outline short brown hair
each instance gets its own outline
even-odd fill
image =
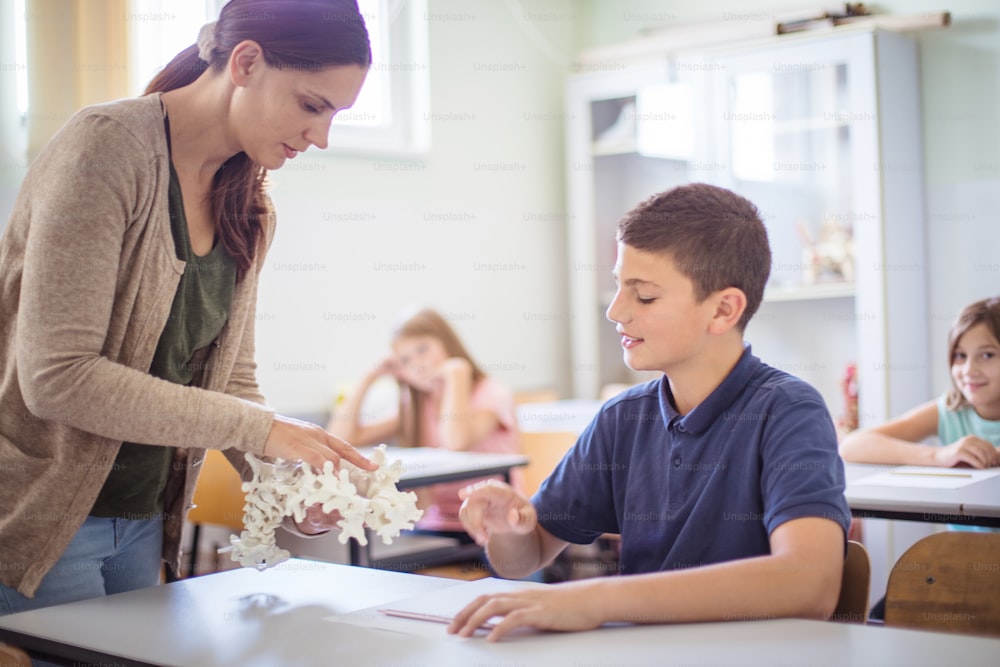
[[[771,265],[771,255],[766,229],[755,205],[743,197],[723,188],[701,183],[679,186],[653,196],[632,209],[618,224],[617,240],[638,250],[669,255],[680,272],[692,281],[696,299],[702,301],[715,292],[732,286],[740,289],[746,296],[747,304],[738,326],[742,332],[761,304]]]
[[[949,330],[948,341],[948,369],[952,367],[956,348],[961,337],[974,326],[981,323],[985,324],[994,339],[1000,342],[1000,296],[996,296],[977,301],[965,307],[959,314]],[[960,389],[956,386],[952,377],[952,385],[946,397],[946,407],[950,410],[956,410],[969,405]]]

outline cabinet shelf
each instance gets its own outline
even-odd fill
[[[637,145],[633,142],[624,142],[620,144],[607,146],[602,146],[596,143],[592,147],[591,153],[594,157],[637,154]]]
[[[846,298],[854,298],[856,291],[854,282],[831,282],[825,283],[808,284],[767,288],[764,295],[764,302],[770,302],[801,301],[819,299]]]

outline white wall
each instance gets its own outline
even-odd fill
[[[482,366],[518,389],[567,384],[568,367],[563,166],[563,84],[572,50],[570,2],[544,2],[545,15],[517,2],[431,0],[425,18],[429,26],[432,148],[424,160],[409,160],[304,154],[271,177],[279,221],[277,237],[266,264],[259,301],[258,326],[259,377],[268,399],[280,411],[309,414],[326,410],[339,386],[355,381],[387,351],[388,330],[399,308],[417,301],[445,312]]]

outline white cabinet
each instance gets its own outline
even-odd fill
[[[745,333],[756,355],[809,381],[821,391],[835,416],[843,410],[840,382],[847,363],[857,364],[861,424],[877,423],[929,398],[929,383],[918,66],[915,42],[905,35],[877,30],[837,30],[821,34],[788,36],[626,65],[611,64],[571,78],[567,86],[567,154],[573,387],[576,397],[591,398],[607,383],[633,383],[651,376],[633,373],[624,365],[617,335],[603,315],[612,294],[616,222],[633,206],[655,193],[687,182],[706,182],[733,189],[757,204],[768,230],[774,260],[765,302]]]

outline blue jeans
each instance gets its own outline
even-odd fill
[[[0,615],[30,610],[157,585],[160,579],[161,567],[162,519],[140,520],[88,517],[78,531],[60,559],[44,577],[33,598],[27,598],[14,589],[0,584]]]

